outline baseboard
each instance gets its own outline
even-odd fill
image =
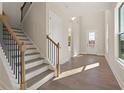
[[[110,65],[110,61],[105,55],[105,57],[107,61],[109,66],[110,66],[111,70],[113,73],[119,85],[122,90],[124,89],[124,83],[120,78],[118,74],[115,69],[114,70],[111,64]]]

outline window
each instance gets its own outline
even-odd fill
[[[95,45],[95,32],[89,32],[89,47],[94,47]]]
[[[122,4],[119,9],[119,58],[123,59],[124,61],[124,4]]]
[[[89,41],[94,40],[95,40],[95,32],[89,32]]]

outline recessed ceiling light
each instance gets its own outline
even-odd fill
[[[76,18],[77,17],[72,17],[71,19],[73,22]]]

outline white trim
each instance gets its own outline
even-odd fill
[[[119,58],[116,60],[118,64],[120,67],[121,68],[124,70],[124,60],[120,58]]]
[[[105,54],[105,57],[107,61],[107,64],[108,62],[110,69],[111,67],[111,70],[115,77],[118,83],[122,90],[123,88],[124,90],[124,83],[120,78],[117,72],[110,63],[111,63],[111,62]]]
[[[0,58],[5,69],[7,73],[8,77],[10,80],[9,80],[12,86],[9,87],[8,85],[4,84],[4,88],[5,87],[9,89],[19,89],[18,85],[20,85],[16,83],[15,77],[12,73],[12,71],[9,65],[4,53],[1,46],[0,47]]]

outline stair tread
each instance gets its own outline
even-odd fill
[[[25,54],[25,58],[27,56],[39,55],[41,53],[37,52],[32,52],[34,53],[29,53]],[[14,55],[13,53],[12,57],[19,57],[21,56],[16,54]]]
[[[21,30],[23,29],[19,28],[12,27],[13,30]]]
[[[41,64],[37,66],[30,68],[26,70],[26,74],[27,74],[34,71],[46,66],[48,66],[48,64],[44,63],[42,64]]]
[[[15,32],[23,33],[25,32],[21,31],[23,29],[15,28],[10,28]],[[9,30],[5,27],[3,27],[3,29],[4,31]]]
[[[12,30],[13,29],[19,30],[23,30],[20,28],[12,27],[11,25]],[[6,27],[7,26],[3,25],[3,28],[6,29]]]
[[[43,58],[37,58],[33,59],[30,60],[24,62],[26,63],[26,64],[38,61],[45,59]]]
[[[28,88],[32,86],[34,84],[41,80],[48,75],[53,72],[52,70],[48,70],[32,78],[27,81],[27,86]]]
[[[30,50],[35,49],[37,48],[26,48],[26,50]]]
[[[16,34],[16,36],[26,37],[26,35],[24,34],[18,35],[20,34]]]
[[[15,33],[23,33],[24,35],[24,32],[22,31],[17,30],[13,29]]]
[[[25,38],[21,39],[23,38],[19,39],[19,40],[26,41],[31,41],[29,39]]]
[[[25,54],[25,56],[36,55],[37,54],[41,54],[38,52],[32,52],[34,53]]]

